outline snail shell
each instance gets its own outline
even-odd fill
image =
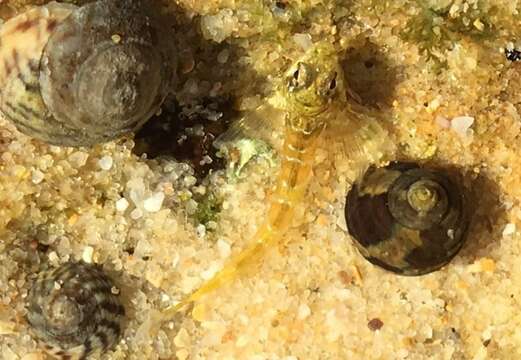
[[[90,354],[104,351],[112,347],[119,339],[121,331],[121,321],[126,313],[118,298],[111,290],[113,286],[111,281],[98,266],[80,262],[68,262],[53,270],[44,271],[39,274],[28,295],[28,310],[27,319],[36,338],[40,341],[47,352],[60,359],[85,359]]]
[[[363,256],[372,263],[392,272],[404,275],[420,275],[434,271],[446,264],[455,256],[462,247],[468,227],[469,218],[466,207],[464,189],[458,176],[439,169],[423,167],[410,163],[397,162],[383,168],[370,168],[348,193],[345,212],[349,233]]]
[[[23,133],[55,145],[87,146],[112,140],[126,133],[134,131],[158,111],[174,79],[175,54],[165,29],[158,29],[160,19],[148,1],[130,0],[100,0],[78,8],[70,5],[53,3],[33,9],[10,20],[0,30],[0,109]]]

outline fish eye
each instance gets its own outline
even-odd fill
[[[336,83],[336,75],[335,78],[334,78],[330,81],[329,88],[330,90],[334,90],[335,89],[337,84]]]
[[[332,97],[334,94],[336,90],[337,86],[337,73],[335,72],[332,76],[327,78],[322,84],[323,84],[318,90],[319,95],[323,97]]]
[[[299,69],[297,69],[293,74],[293,79],[297,81],[298,81],[299,75]]]
[[[289,87],[290,91],[300,90],[309,87],[313,82],[314,77],[312,68],[308,65],[304,63],[298,62],[296,70],[292,74],[289,81]]]

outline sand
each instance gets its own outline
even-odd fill
[[[520,310],[521,288],[521,140],[521,63],[507,60],[504,48],[521,48],[520,2],[511,0],[479,1],[427,1],[423,8],[415,1],[352,1],[302,0],[287,2],[241,0],[231,1],[162,0],[164,11],[171,19],[179,52],[179,81],[165,110],[175,120],[182,114],[196,123],[232,121],[270,96],[279,76],[309,43],[331,39],[337,42],[352,95],[365,107],[379,114],[395,151],[354,160],[336,147],[346,134],[341,132],[320,144],[308,193],[284,242],[267,253],[260,265],[178,314],[172,321],[158,322],[158,311],[178,301],[220,269],[230,255],[243,249],[263,219],[278,165],[276,150],[251,159],[235,178],[220,163],[208,174],[199,172],[202,157],[180,156],[177,148],[155,148],[137,135],[89,148],[52,147],[19,133],[12,124],[0,118],[0,359],[45,359],[29,332],[24,301],[35,273],[45,266],[56,266],[71,259],[101,264],[117,285],[128,313],[121,342],[102,359],[515,359],[521,357]],[[372,266],[357,251],[348,235],[344,215],[345,196],[359,171],[359,164],[378,160],[406,159],[457,168],[465,175],[468,188],[477,195],[467,242],[452,262],[438,271],[421,277],[401,277]],[[3,1],[0,14],[5,20],[29,1]],[[220,162],[210,150],[210,161]]]

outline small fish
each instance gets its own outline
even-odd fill
[[[346,154],[365,153],[373,150],[364,144],[367,139],[378,138],[386,138],[385,132],[374,118],[359,114],[355,106],[347,101],[347,90],[344,84],[344,76],[335,45],[324,42],[316,44],[291,66],[283,78],[280,88],[268,102],[272,106],[282,110],[284,122],[283,130],[284,142],[279,154],[281,163],[274,191],[271,197],[266,220],[259,228],[248,246],[240,253],[232,257],[218,273],[179,303],[162,311],[164,318],[168,319],[187,304],[197,301],[204,295],[220,287],[244,273],[245,269],[262,257],[266,250],[281,242],[290,226],[294,215],[294,210],[304,197],[312,177],[313,163],[317,147],[321,141],[328,137],[326,130],[330,127],[333,132],[339,130],[341,134],[351,134],[350,141],[341,144]],[[248,127],[254,134],[257,128],[261,132],[269,123],[270,106],[264,106],[256,116],[247,117],[238,122],[231,130],[231,138]],[[257,115],[264,114],[264,118]]]

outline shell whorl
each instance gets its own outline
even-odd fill
[[[27,319],[31,326],[31,330],[47,352],[58,358],[65,359],[85,359],[90,354],[104,351],[111,348],[119,339],[121,332],[121,322],[125,311],[117,296],[112,293],[112,282],[99,267],[81,262],[68,262],[53,270],[41,272],[30,290],[27,301],[28,305]]]
[[[11,53],[2,54],[4,58],[10,59],[15,70],[21,68],[18,64],[23,63],[27,69],[4,80],[0,77],[0,85],[4,84],[4,94],[0,94],[0,110],[24,133],[55,145],[84,146],[109,141],[138,128],[158,111],[175,77],[175,55],[167,34],[158,35],[160,18],[149,2],[137,0],[100,0],[78,8],[54,4],[35,9],[9,21],[11,28],[20,27],[24,17],[31,17],[35,20],[27,24],[29,33],[23,42],[13,42],[13,38],[21,36],[16,33],[0,35],[0,41],[13,44]],[[39,47],[24,45],[38,37]],[[44,23],[47,18],[50,25],[42,29],[34,24]],[[57,8],[68,10],[62,17],[63,11],[58,14]],[[13,51],[19,55],[13,56]]]
[[[382,168],[371,167],[347,194],[345,213],[349,232],[361,254],[374,264],[393,272],[405,275],[421,275],[438,269],[449,262],[460,250],[465,240],[469,219],[466,190],[463,186],[458,174],[439,169],[419,166],[415,164],[398,162]]]
[[[76,7],[71,5],[51,3],[45,6],[34,8],[6,22],[0,29],[0,110],[6,117],[14,123],[21,132],[28,134],[49,142],[55,137],[66,136],[65,132],[60,130],[60,125],[53,120],[41,98],[39,80],[39,65],[42,52],[51,34],[59,23],[68,16]],[[57,131],[48,131],[52,128]]]

